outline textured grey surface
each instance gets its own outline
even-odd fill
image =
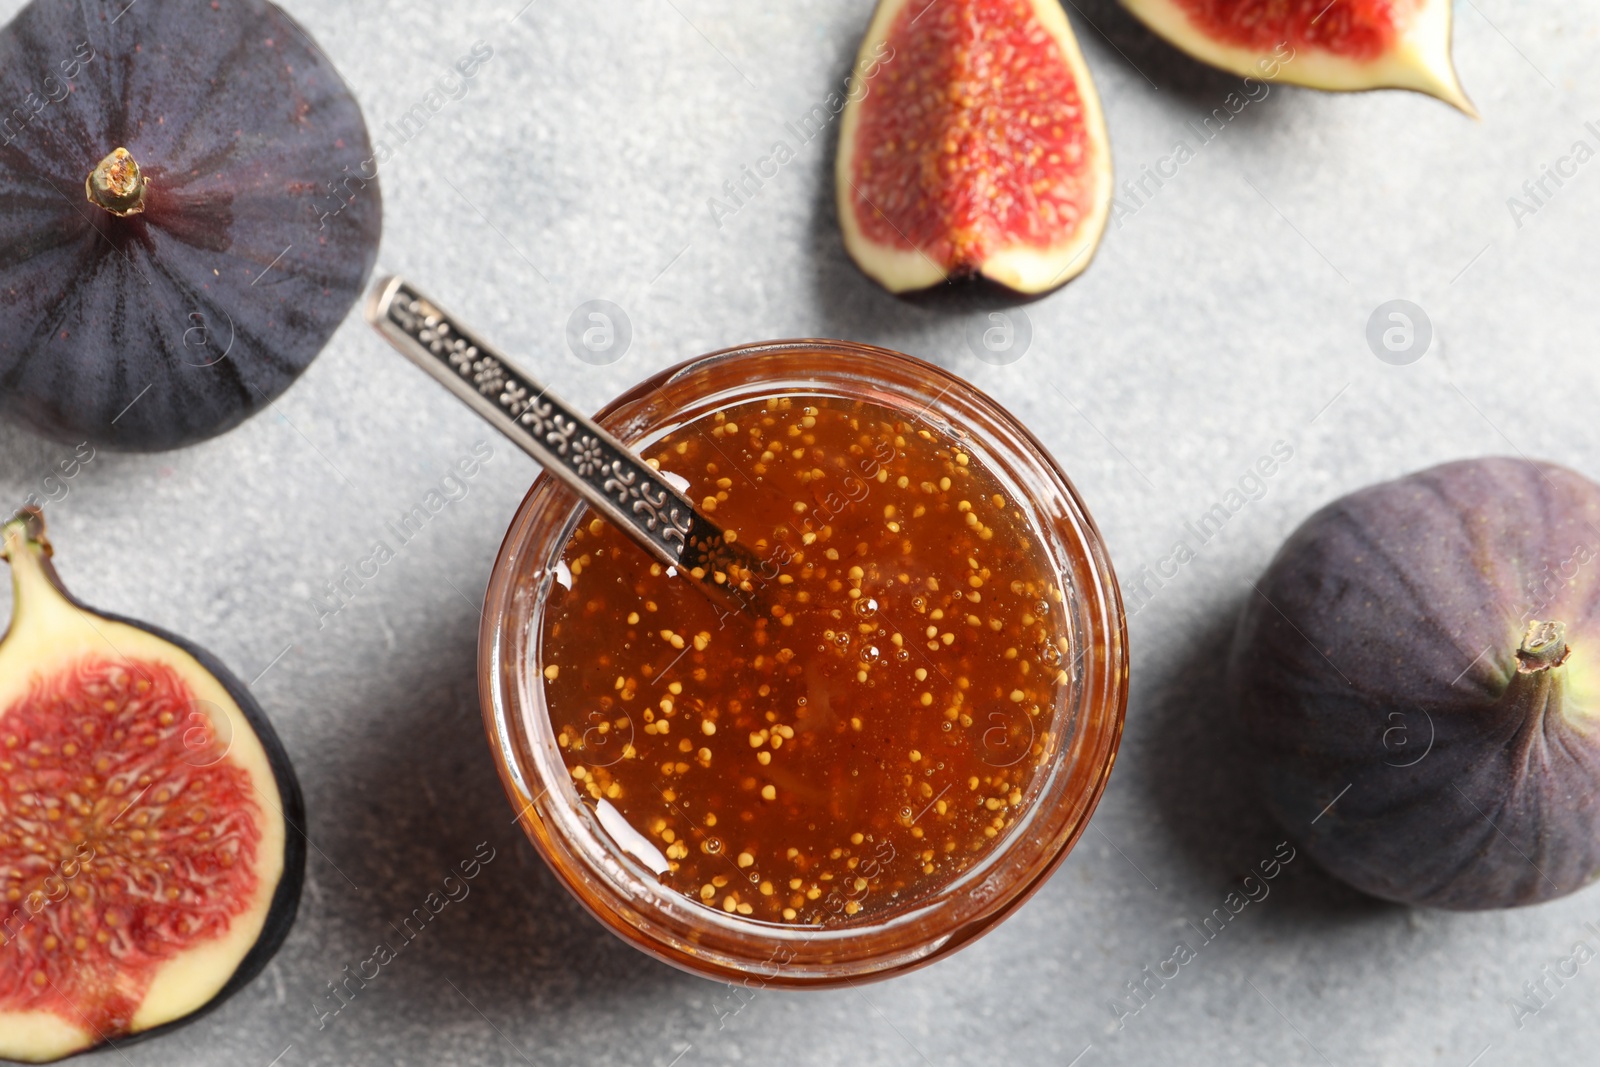
[[[869,9],[861,0],[757,5],[728,0],[539,1],[488,3],[299,0],[288,5],[342,67],[378,136],[481,38],[495,50],[465,98],[449,104],[382,169],[387,227],[379,268],[406,274],[588,409],[669,362],[731,343],[811,333],[875,342],[941,361],[993,393],[1046,440],[1091,505],[1126,583],[1164,557],[1181,531],[1280,439],[1295,456],[1131,621],[1134,679],[1122,758],[1092,828],[1052,881],[1014,919],[946,962],[893,982],[831,993],[745,995],[658,965],[612,938],[564,895],[513,826],[479,729],[473,662],[478,606],[498,541],[535,469],[352,317],[303,379],[270,410],[227,437],[174,455],[96,457],[50,511],[62,571],[83,599],[190,635],[255,683],[299,769],[311,809],[308,891],[291,940],[262,977],[211,1017],[168,1038],[90,1057],[105,1064],[680,1064],[1481,1064],[1594,1062],[1600,963],[1587,966],[1519,1029],[1508,1001],[1600,923],[1595,891],[1520,912],[1456,915],[1389,907],[1345,890],[1300,858],[1121,1029],[1110,1003],[1165,958],[1283,836],[1258,809],[1218,702],[1218,657],[1248,584],[1300,517],[1341,492],[1443,459],[1494,452],[1548,456],[1600,476],[1594,251],[1600,244],[1600,162],[1588,163],[1519,228],[1506,202],[1600,120],[1600,15],[1592,3],[1462,0],[1456,54],[1481,123],[1408,93],[1332,96],[1276,86],[1109,234],[1095,264],[1067,289],[1026,306],[1033,345],[1015,364],[990,367],[967,350],[973,307],[896,301],[861,278],[841,252],[831,198],[832,133],[800,147],[784,129],[844,79]],[[1083,0],[1068,9],[1105,102],[1120,177],[1138,176],[1238,85],[1160,45],[1107,0]],[[321,628],[314,593],[368,553],[385,519],[415,505],[482,439],[495,453],[466,491]],[[498,854],[471,889],[338,1015],[317,1023],[327,984],[356,963],[485,839]],[[1438,333],[1432,352],[1407,367],[1380,363],[1363,337],[1372,310],[1393,297],[1421,304]],[[565,349],[568,314],[594,297],[626,308],[634,342],[614,366],[591,368]],[[0,425],[0,499],[20,502],[70,450]],[[798,157],[719,228],[705,202],[783,137]]]

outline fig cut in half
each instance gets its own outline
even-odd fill
[[[841,124],[836,176],[838,209],[845,247],[860,269],[893,293],[924,289],[949,279],[980,276],[1024,295],[1055,289],[1086,268],[1104,231],[1113,189],[1109,148],[1101,105],[1059,0],[880,0],[858,55]]]
[[[244,686],[206,653],[156,629],[85,608],[65,592],[54,570],[40,512],[29,508],[0,529],[14,582],[13,619],[0,645],[0,1058],[38,1063],[161,1029],[220,1002],[254,977],[283,942],[296,913],[304,869],[303,802],[283,747]]]
[[[1395,88],[1412,90],[1439,98],[1472,116],[1477,113],[1460,86],[1451,57],[1452,0],[1224,0],[1123,0],[1124,5],[1161,37],[1194,58],[1237,75],[1337,91]]]
[[[268,0],[164,0],[129,3],[32,0],[0,33],[0,372],[0,412],[51,438],[131,450],[163,450],[194,443],[230,429],[280,395],[318,354],[362,291],[375,259],[382,222],[377,163],[358,104],[327,58],[298,25]]]
[[[1600,486],[1567,468],[1519,459],[1490,458],[1446,464],[1350,494],[1317,512],[1292,534],[1252,591],[1236,634],[1230,668],[1245,732],[1257,750],[1270,810],[1324,868],[1363,891],[1389,900],[1448,909],[1486,909],[1536,903],[1576,891],[1600,875]]]

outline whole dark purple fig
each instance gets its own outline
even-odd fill
[[[281,394],[322,348],[361,291],[374,262],[382,220],[375,159],[357,102],[323,53],[291,19],[267,0],[32,0],[0,35],[0,411],[56,439],[146,451],[177,447],[226,431]]]
[[[1492,458],[1446,464],[1348,495],[1314,514],[1285,543],[1252,593],[1235,636],[1229,671],[1246,735],[1258,751],[1269,808],[1322,866],[1364,892],[1399,902],[1455,909],[1482,909],[1535,903],[1573,892],[1600,873],[1600,486],[1571,470],[1544,462]]]

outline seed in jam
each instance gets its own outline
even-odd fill
[[[763,608],[759,615],[723,610],[591,512],[583,515],[563,553],[559,580],[550,584],[541,650],[547,707],[571,782],[618,844],[678,892],[706,907],[773,923],[816,926],[865,921],[914,903],[982,859],[1026,808],[1037,770],[1056,746],[1073,657],[1054,568],[1026,511],[958,435],[926,418],[870,402],[817,395],[750,400],[696,419],[643,450],[650,465],[687,480],[687,494],[764,562],[751,579]]]

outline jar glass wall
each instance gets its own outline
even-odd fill
[[[646,952],[701,975],[778,985],[819,987],[899,973],[949,953],[992,927],[1034,893],[1079,838],[1107,782],[1121,734],[1126,702],[1126,633],[1122,605],[1102,540],[1076,492],[1043,447],[1010,415],[970,384],[931,364],[882,349],[842,342],[807,340],[742,346],[689,361],[645,381],[609,404],[596,420],[635,450],[729,406],[773,397],[857,399],[888,408],[952,441],[997,477],[1020,507],[1059,585],[1069,652],[1061,664],[1064,680],[1018,815],[977,860],[953,877],[897,905],[808,925],[770,923],[708,907],[668,886],[616,840],[567,770],[547,705],[542,654],[546,603],[563,552],[585,510],[577,497],[548,477],[537,479],[512,522],[491,578],[480,645],[481,696],[487,731],[505,787],[532,841],[566,887],[608,927]]]

